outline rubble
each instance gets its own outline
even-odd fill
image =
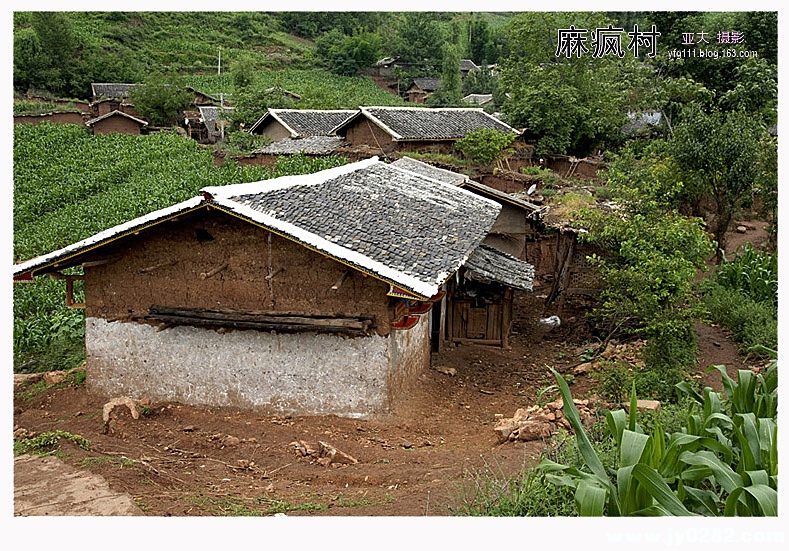
[[[523,441],[541,440],[550,437],[561,427],[571,431],[571,426],[564,414],[564,404],[560,398],[542,407],[535,405],[528,408],[518,408],[512,418],[501,418],[492,429],[497,433],[499,443],[518,440]],[[583,424],[588,427],[594,422],[593,407],[589,400],[574,399],[573,401]]]
[[[126,406],[129,410],[133,419],[139,419],[140,415],[140,409],[138,401],[128,397],[121,397],[112,400],[104,405],[103,410],[103,420],[105,424],[109,422],[111,412],[117,407],[122,406]]]
[[[359,461],[352,456],[323,441],[318,441],[317,445],[302,440],[291,442],[290,445],[298,456],[303,457],[310,457],[320,464],[324,466],[347,464],[357,464]]]

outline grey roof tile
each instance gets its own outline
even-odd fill
[[[314,175],[280,180],[282,184],[276,185],[277,180],[205,189],[217,203],[343,261],[424,297],[433,296],[446,279],[464,263],[492,227],[500,209],[496,203],[460,189],[381,162],[374,158],[334,169],[336,175],[326,178],[327,171]]]
[[[307,136],[299,139],[289,138],[272,143],[265,147],[255,151],[252,153],[265,154],[284,155],[301,153],[318,155],[330,153],[344,143],[344,139],[336,136]]]
[[[92,91],[93,98],[105,97],[110,98],[125,98],[129,97],[130,91],[137,85],[126,83],[92,83],[91,85]]]
[[[418,174],[446,183],[454,185],[458,185],[469,180],[466,175],[451,171],[435,167],[431,165],[409,157],[403,157],[391,163],[391,164]]]
[[[535,273],[534,266],[508,254],[486,245],[480,245],[464,265],[466,269],[472,272],[472,279],[478,279],[497,282],[516,289],[532,291]]]
[[[358,112],[354,110],[316,110],[284,109],[270,109],[250,127],[249,131],[254,132],[270,119],[278,121],[290,131],[292,138],[308,136],[327,136],[332,134],[333,129]]]
[[[358,117],[362,116],[366,117],[392,136],[396,140],[452,140],[464,138],[469,132],[483,128],[493,129],[506,133],[518,133],[518,131],[494,117],[486,113],[480,108],[437,108],[385,107],[362,107],[359,113],[335,128],[334,132],[340,134]]]

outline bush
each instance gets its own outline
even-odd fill
[[[747,352],[752,348],[759,345],[771,348],[777,348],[778,339],[777,332],[778,324],[776,308],[764,302],[757,302],[741,293],[712,281],[706,281],[701,287],[704,304],[708,311],[710,319],[728,329],[743,352]]]
[[[494,129],[482,128],[477,130],[469,132],[464,138],[456,142],[457,149],[473,162],[485,165],[490,165],[512,151],[509,147],[513,142],[515,138],[515,134],[505,134]]]

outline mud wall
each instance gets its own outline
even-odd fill
[[[86,320],[87,382],[89,391],[106,398],[129,396],[136,399],[146,398],[156,401],[176,401],[191,405],[228,407],[304,415],[334,414],[351,417],[363,417],[385,412],[398,395],[391,393],[402,385],[395,384],[413,375],[421,339],[411,339],[400,349],[401,367],[392,368],[390,345],[395,338],[376,335],[350,339],[339,336],[307,333],[295,334],[278,334],[249,330],[219,332],[209,329],[181,326],[163,330],[145,324],[112,322],[88,316]],[[405,374],[392,373],[392,369],[401,369]]]
[[[284,126],[278,122],[273,120],[265,125],[259,133],[270,138],[271,140],[276,142],[291,136],[290,132]]]
[[[388,393],[394,400],[408,391],[418,379],[420,373],[429,368],[430,362],[430,312],[421,316],[418,324],[408,330],[393,330],[390,336],[390,351],[392,367],[389,373],[388,384]]]
[[[93,134],[104,134],[115,133],[139,135],[141,133],[140,128],[140,124],[124,117],[116,115],[97,122],[93,125]]]
[[[110,263],[85,268],[86,315],[90,317],[121,320],[147,314],[151,305],[168,307],[270,311],[372,317],[378,334],[387,336],[394,311],[388,296],[388,284],[359,272],[285,238],[214,209],[201,209],[176,221],[165,222],[135,236],[130,236],[104,248],[102,257]],[[337,290],[330,289],[348,273]]]
[[[74,112],[65,112],[61,113],[53,113],[42,115],[14,115],[14,124],[27,123],[37,125],[44,121],[59,124],[72,124],[83,125],[85,121],[83,114]]]
[[[370,121],[361,117],[348,126],[345,132],[345,136],[347,143],[351,146],[367,145],[375,148],[379,148],[388,153],[393,151],[395,147],[392,137]]]

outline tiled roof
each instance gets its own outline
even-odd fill
[[[472,272],[471,278],[497,282],[516,289],[532,291],[535,273],[534,266],[487,245],[480,245],[465,264],[465,268]]]
[[[114,110],[99,117],[88,120],[85,124],[88,126],[92,126],[97,123],[105,119],[117,116],[120,116],[131,120],[143,126],[147,126],[148,122],[118,110]]]
[[[14,279],[29,279],[35,273],[80,264],[79,255],[122,237],[155,225],[185,212],[208,206],[230,213],[285,236],[312,249],[423,298],[434,297],[442,284],[464,264],[491,228],[500,210],[499,204],[454,186],[441,183],[384,163],[374,158],[308,175],[290,176],[250,183],[203,188],[200,196],[109,229],[59,250],[14,266]]]
[[[336,136],[307,136],[307,137],[295,139],[289,138],[272,143],[265,147],[255,151],[252,153],[273,154],[294,154],[298,153],[313,154],[328,154],[344,143],[344,139]]]
[[[460,59],[460,67],[461,71],[477,71],[481,68],[472,61],[473,60],[468,59]]]
[[[361,107],[359,112],[332,131],[340,135],[354,121],[360,117],[365,117],[385,131],[396,141],[407,140],[454,140],[463,138],[469,132],[483,128],[490,128],[506,133],[518,133],[518,131],[494,117],[486,113],[480,108],[437,108],[387,107]]]
[[[493,100],[493,94],[470,94],[462,98],[464,102],[474,104],[481,105],[485,105]]]
[[[440,82],[440,78],[432,78],[427,77],[423,78],[417,78],[413,79],[413,84],[420,88],[422,90],[427,92],[431,92],[437,90]]]
[[[204,122],[214,122],[220,119],[220,113],[224,113],[225,117],[234,108],[230,107],[206,106],[198,106],[198,109],[202,118]]]
[[[124,98],[129,97],[130,91],[136,86],[135,84],[121,83],[92,83],[91,85],[92,91],[93,98],[105,97],[112,98]]]
[[[464,188],[483,195],[498,202],[505,202],[521,208],[527,212],[531,218],[538,220],[544,209],[537,205],[521,199],[511,194],[503,192],[491,187],[469,179],[466,180],[457,185]]]
[[[459,185],[469,180],[466,175],[435,167],[421,161],[408,157],[403,157],[391,163],[391,164],[400,168],[446,183],[453,185]]]
[[[249,132],[253,133],[265,123],[272,119],[283,125],[291,134],[293,138],[308,136],[325,136],[332,135],[332,130],[355,114],[356,110],[310,110],[288,109],[270,109],[250,127]]]
[[[305,176],[285,177],[263,182],[206,188],[202,191],[212,196],[215,204],[289,237],[305,245],[425,298],[435,295],[444,281],[460,268],[491,228],[500,210],[499,204],[450,185],[441,183],[379,161],[374,158]]]

